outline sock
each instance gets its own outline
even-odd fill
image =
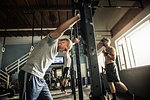
[[[116,93],[112,93],[113,99],[113,100],[117,100]]]

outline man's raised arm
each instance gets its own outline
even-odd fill
[[[80,20],[80,14],[77,14],[76,16],[69,19],[62,24],[55,30],[51,32],[50,32],[49,36],[52,38],[57,38],[61,37],[68,28],[71,27]]]

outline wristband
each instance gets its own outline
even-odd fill
[[[108,54],[106,51],[105,53],[106,57]]]

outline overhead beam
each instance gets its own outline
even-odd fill
[[[21,28],[19,29],[7,29],[7,31],[32,31],[32,28]],[[42,30],[47,31],[45,30],[50,31],[55,30],[57,28],[42,28]],[[41,28],[34,28],[35,31],[41,31]],[[5,29],[0,29],[0,31],[5,31]]]
[[[131,5],[127,6],[129,5],[125,6],[120,6],[122,5],[118,6],[113,6],[112,7],[111,2],[112,1],[108,0],[108,4],[110,5],[106,6],[101,6],[103,5],[97,6],[93,6],[91,7],[96,9],[97,8],[143,8],[142,0],[117,0],[117,2],[122,1],[127,1],[125,2],[129,1],[133,1],[137,4],[135,5]]]
[[[43,7],[35,7],[35,6],[28,8],[25,6],[17,7],[19,6],[15,7],[17,6],[0,6],[0,10],[3,11],[7,11],[12,12],[16,11],[14,12],[19,11],[72,11],[72,6],[63,6],[59,5],[61,6],[57,6]]]
[[[19,28],[17,29],[6,29],[7,31],[32,31],[32,28]],[[51,31],[56,30],[56,28],[42,28],[43,31]],[[35,31],[41,31],[41,28],[34,28]],[[0,28],[0,32],[6,31],[5,30],[5,29],[1,29]],[[71,28],[67,29],[70,30],[71,30]]]
[[[124,27],[128,24],[138,15],[146,8],[149,3],[149,0],[143,0],[144,4],[143,2],[144,9],[129,9],[126,13],[115,25],[112,29],[112,37],[113,37]],[[133,5],[137,5],[137,3],[136,3]]]
[[[139,2],[139,0],[116,0],[119,1],[135,1]]]
[[[114,0],[118,2],[121,1],[134,1],[139,2],[141,0]],[[107,1],[105,0],[99,0],[102,1]]]
[[[140,6],[94,6],[91,8],[143,8]]]
[[[95,32],[111,32],[111,30],[95,30]]]

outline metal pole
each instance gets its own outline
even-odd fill
[[[78,83],[79,100],[83,100],[82,79],[81,79],[81,66],[80,66],[80,48],[79,48],[79,44],[75,44],[75,51],[76,51],[76,63],[77,63],[77,77],[78,77],[78,81],[77,81]],[[75,36],[75,38],[78,38],[78,27],[77,24],[76,25],[74,25],[74,36]],[[76,12],[75,12],[76,13]],[[76,15],[76,14],[75,15]]]
[[[77,72],[78,82],[77,80],[78,85],[79,99],[80,100],[84,100],[83,95],[82,85],[81,72],[80,59],[80,54],[79,43],[78,43],[76,44],[75,44],[76,58],[77,68]],[[73,31],[75,38],[78,38],[78,27],[76,23],[74,26],[74,31]],[[73,14],[75,17],[76,13],[75,8],[75,4],[74,0],[72,0],[73,4],[72,2],[73,6]]]
[[[80,50],[79,52],[80,48],[79,50],[79,44],[75,44],[76,57],[77,69],[78,83],[78,88],[79,96],[79,100],[84,100],[83,97],[82,83],[81,75],[81,71],[80,60]],[[76,33],[75,36],[77,39],[78,37],[78,32],[73,32]],[[75,24],[74,28],[76,29],[77,26]]]
[[[71,60],[72,58],[71,63],[71,67],[70,71],[71,77],[71,85],[72,93],[74,96],[74,100],[76,100],[76,96],[75,83],[75,72],[74,74],[75,70],[74,72],[73,59],[73,54],[72,56],[73,52],[73,48],[71,51]],[[72,40],[72,37],[73,29],[71,29],[70,39]]]
[[[6,24],[5,28],[4,37],[3,43],[2,52],[5,52],[5,43],[7,31],[8,21],[8,15],[7,13],[6,20]]]
[[[34,46],[34,20],[35,16],[33,11],[32,17],[33,15],[33,19],[32,28],[32,46]]]
[[[112,1],[108,0],[109,6],[113,6],[111,4],[111,2]]]
[[[42,39],[42,34],[43,30],[42,32],[43,24],[43,12],[41,12],[41,41]]]
[[[104,96],[102,92],[102,83],[99,70],[98,62],[97,51],[94,33],[94,26],[92,22],[92,13],[91,9],[92,9],[89,2],[83,2],[79,3],[82,4],[80,8],[81,19],[80,23],[82,24],[80,26],[81,34],[84,40],[86,41],[87,45],[87,54],[89,66],[90,75],[91,85],[91,94],[90,99],[93,100],[104,100]]]

